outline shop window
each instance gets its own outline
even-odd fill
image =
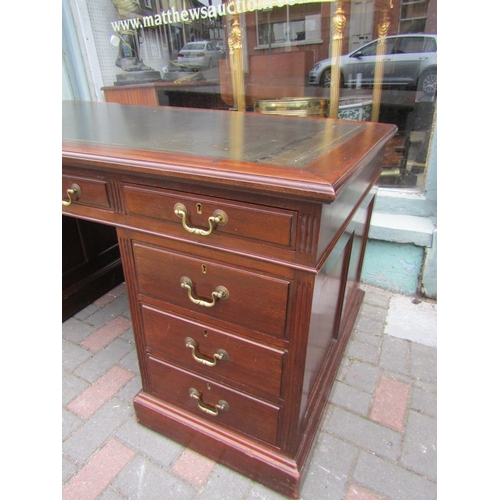
[[[258,34],[258,43],[259,47],[270,47],[282,44],[289,44],[294,42],[317,41],[320,39],[320,11],[318,5],[314,4],[286,6],[279,8],[274,8],[256,12],[256,19]]]
[[[429,0],[402,0],[401,6],[400,23],[399,25],[400,33],[413,33],[424,32],[426,23]]]
[[[71,60],[64,69],[69,76],[86,74],[96,100],[133,104],[206,108],[231,111],[264,112],[265,106],[257,106],[259,100],[315,98],[329,104],[333,83],[331,79],[332,43],[332,19],[339,5],[344,9],[345,21],[340,58],[341,74],[339,84],[340,103],[338,118],[372,120],[396,124],[399,131],[386,148],[380,184],[389,188],[422,189],[425,183],[429,146],[432,136],[437,98],[437,36],[432,34],[435,29],[435,0],[404,0],[400,2],[361,0],[339,3],[283,0],[261,0],[136,0],[124,2],[116,0],[63,0],[65,4],[77,5],[79,11],[87,11],[89,22],[75,25],[80,32],[75,40],[92,40],[96,53],[85,53],[92,44],[81,43],[81,60],[86,60],[77,71],[71,71]],[[377,55],[380,23],[386,13],[390,22],[382,56]],[[236,20],[241,31],[237,66],[231,51],[231,35]],[[180,52],[189,43],[203,40],[207,50]],[[375,68],[383,62],[382,80],[377,82]],[[241,82],[240,103],[236,98],[235,81]],[[326,116],[328,104],[318,108],[319,116]],[[355,103],[363,103],[358,111]],[[75,14],[73,19],[85,18]]]

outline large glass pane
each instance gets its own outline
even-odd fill
[[[437,91],[436,0],[403,0],[399,2],[366,0],[340,2],[297,0],[63,0],[72,5],[83,64],[74,56],[65,70],[70,75],[86,74],[96,99],[125,104],[209,108],[232,112],[293,114],[300,116],[314,114],[318,117],[378,121],[397,124],[399,133],[387,145],[380,182],[383,186],[418,190],[424,186],[430,138],[432,134]],[[340,68],[338,79],[332,80],[332,68],[337,63]],[[80,65],[79,70],[72,71],[71,64]]]

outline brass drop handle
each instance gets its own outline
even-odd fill
[[[194,388],[190,388],[189,393],[190,397],[196,399],[197,401],[198,408],[202,411],[210,415],[215,416],[219,415],[219,411],[228,411],[230,408],[228,403],[223,400],[219,400],[218,404],[214,405],[214,406],[206,404],[202,399],[202,397],[198,391]]]
[[[182,288],[187,289],[189,299],[195,304],[205,307],[213,307],[216,303],[217,299],[223,300],[227,299],[229,295],[229,291],[223,286],[217,286],[215,290],[211,293],[212,297],[212,302],[208,302],[203,300],[194,298],[192,295],[192,289],[193,285],[191,279],[185,276],[183,276],[180,281]]]
[[[209,229],[207,230],[189,227],[186,222],[187,216],[187,208],[181,203],[176,203],[174,207],[174,212],[176,216],[182,219],[182,224],[185,230],[191,233],[204,236],[207,236],[211,234],[213,230],[217,225],[222,226],[226,224],[228,220],[228,216],[224,211],[220,210],[215,210],[212,216],[208,218],[209,225]]]
[[[67,189],[68,200],[62,200],[62,205],[66,206],[70,206],[72,204],[73,200],[72,196],[74,195],[75,198],[79,198],[81,195],[81,188],[76,184],[72,184],[70,189]]]
[[[192,349],[192,356],[194,360],[206,366],[212,367],[217,365],[217,361],[225,361],[229,359],[229,354],[223,349],[218,349],[214,355],[212,360],[208,359],[202,357],[197,354],[197,348],[196,343],[191,337],[186,337],[184,341],[187,348]]]

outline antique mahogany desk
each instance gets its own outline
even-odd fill
[[[378,175],[386,141],[396,132],[392,125],[179,108],[158,108],[72,101],[63,103],[62,199],[64,215],[114,226],[117,230],[142,379],[142,389],[134,400],[137,421],[288,496],[297,497],[315,435],[363,295],[358,286]]]

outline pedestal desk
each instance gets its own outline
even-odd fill
[[[358,287],[378,176],[385,144],[397,129],[392,125],[179,108],[155,108],[72,101],[63,103],[63,214],[113,226],[117,230],[143,386],[133,401],[138,422],[290,497],[297,498],[315,435],[364,293]]]

